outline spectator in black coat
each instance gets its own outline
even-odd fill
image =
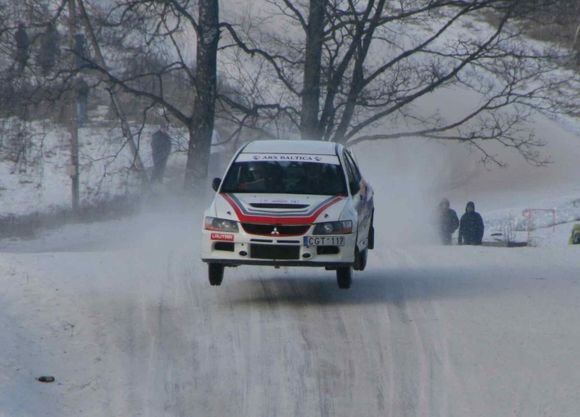
[[[40,41],[40,47],[36,59],[43,75],[48,76],[57,64],[60,56],[60,47],[61,37],[54,22],[49,22],[45,31]]]
[[[475,211],[475,204],[471,201],[467,203],[465,211],[460,220],[458,243],[468,245],[481,245],[484,232],[484,224],[481,215]]]
[[[151,178],[151,182],[161,182],[164,174],[167,162],[172,146],[171,138],[166,131],[166,127],[163,123],[158,130],[153,134],[151,144],[153,163],[153,170]]]
[[[90,86],[82,76],[76,80],[76,85],[75,85],[77,96],[77,122],[79,126],[83,125],[87,121],[88,117],[88,100],[90,92]]]
[[[446,245],[450,245],[452,240],[452,235],[457,229],[459,225],[458,217],[455,210],[451,209],[449,200],[445,198],[439,203],[438,210],[438,230],[440,238],[442,243]]]
[[[24,70],[28,61],[30,53],[30,40],[26,31],[24,23],[19,22],[17,31],[15,33],[14,37],[16,45],[16,49],[15,60],[18,65],[18,72],[21,74]]]

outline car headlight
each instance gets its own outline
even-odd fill
[[[205,230],[210,230],[214,231],[227,232],[237,233],[239,229],[238,230],[238,225],[236,221],[206,216],[205,219]]]
[[[348,234],[352,233],[352,220],[344,220],[346,221],[325,222],[316,224],[313,233],[315,235],[343,234]]]

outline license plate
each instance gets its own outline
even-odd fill
[[[222,233],[211,233],[210,238],[211,240],[218,241],[233,241],[234,239],[234,235],[230,234]]]
[[[304,247],[321,246],[345,246],[345,236],[306,236],[302,239],[304,239]]]

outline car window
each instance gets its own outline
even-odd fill
[[[358,182],[362,181],[362,176],[358,167],[358,165],[351,152],[347,151],[345,152],[346,156],[353,169],[353,174],[354,174],[357,181]]]
[[[362,179],[357,167],[349,153],[345,150],[344,155],[343,153],[345,163],[345,167],[351,192],[353,195],[359,192],[361,179]]]
[[[237,161],[231,166],[226,175],[220,192],[235,193],[273,193],[296,194],[332,195],[346,194],[346,182],[339,164],[328,163],[293,161],[261,161]]]

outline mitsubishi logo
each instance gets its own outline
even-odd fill
[[[277,228],[278,227],[274,227],[271,233],[271,235],[280,235],[280,233]]]

